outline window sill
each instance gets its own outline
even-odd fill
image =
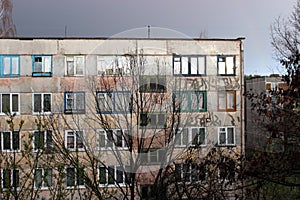
[[[66,110],[65,109],[64,114],[85,114],[85,110],[81,110],[75,111],[77,110]]]
[[[66,189],[70,190],[71,189],[83,189],[87,188],[83,185],[78,185],[80,186],[66,186]]]
[[[22,151],[20,150],[8,150],[2,149],[1,151],[4,153],[19,153]]]
[[[32,77],[52,77],[52,72],[33,72],[32,75]]]
[[[116,183],[114,184],[99,184],[99,187],[103,187],[102,188],[106,187],[111,188],[120,187],[124,187],[127,185],[124,183]]]
[[[238,145],[234,144],[218,144],[218,147],[236,147]]]
[[[102,147],[97,149],[99,150],[97,151],[109,151],[120,150],[124,150],[124,151],[128,150],[128,147]]]
[[[174,76],[176,76],[181,77],[179,76],[188,77],[197,77],[206,76],[206,74],[174,74]]]
[[[34,187],[35,192],[36,191],[43,190],[43,191],[47,190],[51,190],[54,188],[50,187]]]
[[[50,115],[53,113],[51,112],[32,112],[33,115]]]
[[[221,77],[228,76],[236,76],[236,74],[218,74],[218,76],[223,76]]]
[[[20,115],[20,112],[14,112],[10,114],[14,114],[18,116]],[[5,113],[0,113],[0,116],[4,116],[8,114]]]
[[[0,75],[0,78],[19,78],[20,77],[19,73],[18,75]]]

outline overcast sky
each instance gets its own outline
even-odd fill
[[[272,57],[272,49],[270,43],[270,26],[276,17],[280,16],[287,17],[293,10],[296,0],[13,0],[13,20],[17,30],[17,36],[24,37],[44,36],[48,37],[65,36],[65,26],[67,26],[67,36],[90,37],[109,37],[125,31],[137,28],[145,28],[145,37],[147,37],[147,25],[164,28],[180,32],[189,37],[198,38],[201,32],[206,32],[209,38],[223,38],[228,39],[241,37],[245,37],[245,74],[264,74],[277,73],[280,66]]]

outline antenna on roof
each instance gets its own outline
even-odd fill
[[[147,26],[148,30],[148,38],[150,38],[150,25]]]
[[[67,25],[65,25],[65,37],[67,37]]]

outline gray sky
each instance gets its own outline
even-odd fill
[[[146,26],[158,27],[165,28],[180,32],[190,37],[197,38],[201,32],[205,31],[209,38],[223,38],[227,39],[241,37],[245,37],[245,74],[268,74],[278,72],[279,65],[272,57],[272,49],[270,43],[270,26],[276,17],[280,16],[287,17],[293,10],[296,0],[183,0],[13,0],[13,19],[19,37],[50,36],[48,37],[65,36],[65,26],[67,25],[67,36],[90,37],[108,37],[132,29],[145,27],[145,38],[147,34]]]

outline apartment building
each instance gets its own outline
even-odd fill
[[[244,82],[244,57],[243,38],[231,39],[156,39],[116,38],[18,38],[18,39],[0,39],[0,105],[1,157],[1,189],[4,195],[21,194],[22,188],[32,188],[32,192],[25,195],[36,195],[36,198],[55,198],[59,195],[68,198],[83,198],[94,190],[99,190],[98,194],[108,198],[113,194],[121,197],[134,195],[136,199],[151,197],[151,188],[162,168],[176,172],[176,182],[190,182],[208,179],[205,173],[201,173],[197,163],[215,148],[221,149],[224,154],[234,151],[238,155],[244,154],[244,102],[243,98]],[[228,179],[228,168],[220,168],[216,175],[220,178]],[[167,189],[166,196],[171,195],[172,190]],[[193,162],[185,162],[188,157]],[[94,194],[90,198],[100,197]],[[85,179],[91,176],[90,182]],[[116,188],[116,192],[108,193]]]

